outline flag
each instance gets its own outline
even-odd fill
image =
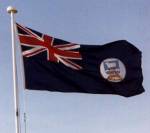
[[[61,92],[75,92],[97,94],[113,94],[128,97],[140,94],[145,91],[144,90],[142,85],[143,79],[141,64],[141,51],[137,49],[134,45],[125,40],[120,40],[109,43],[102,45],[82,45],[62,40],[39,32],[21,25],[16,24],[17,29],[22,51],[24,65],[25,77],[25,85],[26,89],[33,90],[43,90]]]

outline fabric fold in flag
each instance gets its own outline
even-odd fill
[[[59,39],[53,37],[23,26],[16,23],[19,38],[21,45],[24,64],[25,78],[26,89],[33,90],[43,90],[61,92],[75,92],[97,94],[113,94],[128,97],[140,94],[145,91],[142,85],[143,79],[141,64],[141,51],[137,49],[134,45],[125,40],[120,40],[109,43],[102,45],[82,45],[66,41]]]

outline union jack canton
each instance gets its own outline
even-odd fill
[[[22,56],[29,58],[39,54],[46,51],[47,55],[47,60],[53,62],[57,63],[61,63],[68,67],[69,67],[75,70],[79,70],[82,69],[82,66],[81,66],[74,61],[81,60],[82,60],[82,57],[79,51],[80,45],[78,44],[71,43],[58,39],[55,38],[38,32],[29,28],[23,26],[16,23],[17,28],[20,42],[22,46],[28,47],[28,49],[23,50],[22,54],[24,55]]]

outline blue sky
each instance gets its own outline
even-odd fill
[[[25,91],[25,102],[23,102],[23,95],[22,78],[19,78],[19,83],[21,94],[21,112],[23,115],[24,109],[24,104],[25,104],[27,116],[27,133],[41,133],[45,132],[62,133],[135,133],[149,133],[150,127],[149,125],[150,121],[150,103],[149,105],[150,97],[149,83],[150,75],[149,77],[150,69],[150,51],[149,53],[150,45],[150,7],[149,9],[150,1],[148,0],[72,0],[43,0],[45,1],[29,0],[24,1],[16,0],[6,0],[0,3],[1,20],[0,21],[0,63],[1,61],[0,70],[0,84],[1,82],[0,91],[0,130],[4,133],[15,133],[14,126],[13,92],[12,77],[11,43],[10,18],[6,11],[7,6],[11,5],[16,7],[18,9],[18,13],[16,16],[16,21],[22,24],[44,33],[69,41],[84,44],[97,44],[102,45],[102,44],[117,40],[125,39],[132,43],[143,52],[142,64],[143,70],[144,80],[143,84],[147,92],[137,96],[129,98],[124,98],[119,96],[105,95],[79,94],[70,94],[34,91]],[[22,132],[24,133],[24,126],[22,121]],[[21,71],[19,71],[19,75],[21,75]]]

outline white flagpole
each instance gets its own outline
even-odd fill
[[[21,129],[20,131],[20,119],[19,104],[19,95],[17,81],[17,77],[16,62],[16,55],[15,57],[16,53],[15,38],[15,27],[14,14],[18,13],[16,12],[18,11],[14,8],[10,6],[7,8],[7,12],[11,15],[11,28],[12,44],[12,57],[13,73],[13,80],[14,96],[14,101],[15,117],[15,121],[16,133],[20,133]]]

